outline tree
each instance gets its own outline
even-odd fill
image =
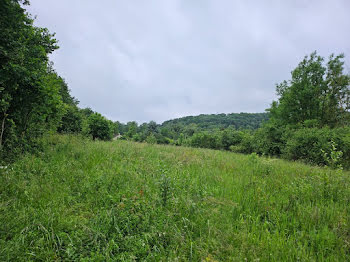
[[[33,21],[20,4],[28,4],[28,1],[2,0],[0,4],[0,90],[1,97],[0,102],[0,150],[8,151],[14,151],[14,148],[20,148],[21,151],[25,150],[33,145],[35,140],[46,131],[56,129],[59,123],[61,117],[64,112],[64,105],[60,92],[61,86],[56,74],[51,70],[51,66],[49,62],[48,55],[58,48],[54,35],[49,33],[48,29],[33,26]]]
[[[134,121],[130,121],[132,122],[128,122],[127,125],[127,130],[126,137],[130,138],[134,138],[133,137],[137,132],[137,128],[138,126],[136,122]]]
[[[89,116],[88,120],[89,134],[92,135],[93,140],[98,139],[105,140],[109,140],[111,139],[113,134],[112,121],[108,120],[100,114],[98,113],[94,113]]]
[[[82,130],[82,115],[78,108],[75,106],[71,105],[67,105],[65,114],[63,116],[61,121],[61,125],[59,126],[57,131],[61,133],[80,133]]]
[[[186,137],[191,137],[198,129],[197,125],[193,123],[191,123],[187,125],[184,128],[184,133]]]
[[[156,122],[155,121],[151,121],[148,123],[147,130],[148,134],[153,134],[158,133],[158,126]]]
[[[279,100],[273,102],[270,109],[271,117],[278,121],[284,125],[290,124],[291,125],[304,124],[305,122],[310,123],[310,121],[317,122],[320,127],[325,126],[335,127],[348,124],[350,115],[349,113],[350,107],[350,76],[343,73],[344,65],[344,55],[341,54],[337,56],[331,55],[328,62],[324,64],[324,58],[313,52],[310,56],[306,56],[292,72],[292,78],[277,85],[276,89]]]
[[[113,136],[120,134],[120,124],[117,120],[116,122],[113,122],[112,125]]]
[[[148,143],[152,144],[156,144],[157,142],[157,140],[153,133],[149,134],[151,135],[148,135],[145,141]]]
[[[87,107],[88,108],[81,109],[80,111],[84,117],[85,116],[87,118],[91,115],[95,113],[91,108]]]

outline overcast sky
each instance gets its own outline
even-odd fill
[[[346,71],[349,72],[350,50],[350,1],[346,0],[268,0],[264,1],[202,0],[31,0],[30,13],[37,16],[36,24],[47,28],[56,34],[60,47],[51,57],[57,71],[67,82],[73,95],[79,100],[81,107],[90,107],[111,119],[123,122],[135,120],[139,123],[152,120],[158,122],[183,116],[205,113],[263,112],[275,98],[275,84],[289,78],[291,71],[305,55],[317,50],[320,55],[328,57],[332,53],[346,53]]]

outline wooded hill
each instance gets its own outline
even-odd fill
[[[258,129],[261,125],[261,124],[269,119],[269,113],[233,113],[227,114],[221,113],[223,114],[203,114],[196,116],[188,116],[170,120],[163,122],[162,127],[167,127],[178,124],[187,126],[191,124],[196,124],[198,128],[204,130],[221,129],[225,128],[232,127],[236,129]]]

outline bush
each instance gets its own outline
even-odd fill
[[[266,123],[263,127],[257,130],[254,135],[253,149],[256,153],[261,154],[275,156],[280,156],[280,155],[284,148],[285,144],[284,136],[288,133],[288,128],[278,125],[271,121]]]
[[[243,131],[239,131],[227,129],[223,131],[220,134],[221,145],[223,149],[228,150],[229,150],[231,146],[235,146],[241,143],[244,135],[244,133]]]
[[[350,154],[350,128],[338,128],[334,129],[326,128],[318,129],[320,128],[303,128],[290,132],[290,136],[285,138],[286,140],[286,144],[281,157],[291,160],[302,160],[310,163],[324,165],[328,164],[325,158],[325,153],[331,156],[332,148],[331,143],[335,145],[337,150],[342,152],[341,164],[345,166],[349,166]]]
[[[151,133],[146,139],[145,141],[150,144],[156,144],[157,142],[157,140],[155,136]]]
[[[189,140],[189,145],[193,147],[207,148],[214,149],[221,149],[222,147],[221,142],[219,136],[215,133],[203,132],[199,132],[201,133],[195,133]]]
[[[241,132],[241,138],[240,143],[235,144],[230,146],[230,150],[237,153],[243,153],[248,154],[252,153],[256,151],[256,149],[254,146],[254,142],[255,138],[251,133],[247,132]]]

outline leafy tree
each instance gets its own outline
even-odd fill
[[[32,146],[37,138],[45,132],[49,130],[53,130],[58,126],[60,118],[64,112],[64,106],[61,94],[61,82],[57,80],[57,75],[51,70],[51,66],[48,59],[48,55],[58,48],[54,35],[50,34],[47,29],[33,26],[33,21],[20,4],[28,4],[28,1],[2,0],[0,4],[0,90],[1,97],[0,102],[0,150],[9,152],[14,150],[14,148],[18,148],[22,151],[26,150]]]
[[[67,105],[65,114],[63,116],[61,122],[61,124],[58,128],[58,132],[63,133],[80,133],[82,130],[82,125],[83,117],[81,113],[77,107],[73,105]]]
[[[88,107],[88,108],[81,109],[80,111],[84,117],[85,116],[87,118],[91,115],[95,113],[92,109]]]
[[[167,127],[161,127],[160,129],[160,133],[165,137],[171,137],[171,133],[169,128]]]
[[[155,121],[151,121],[148,123],[147,130],[149,134],[159,133],[158,132],[158,126],[156,122]]]
[[[146,139],[145,141],[148,143],[153,144],[157,143],[157,140],[154,134],[152,132]]]
[[[349,124],[350,94],[350,76],[343,73],[344,65],[344,55],[342,54],[337,56],[331,55],[328,62],[325,65],[324,59],[314,51],[310,56],[306,56],[292,72],[292,78],[277,85],[276,89],[279,100],[273,102],[270,109],[271,117],[280,122],[280,124],[289,125],[303,124],[307,121],[312,121],[317,122],[319,126],[328,126],[333,127]]]
[[[192,123],[188,124],[188,125],[184,127],[184,134],[186,137],[190,137],[194,135],[193,134],[197,131],[198,131],[198,129],[197,124]]]
[[[113,134],[114,136],[120,133],[120,123],[117,121],[112,123],[112,128]]]
[[[124,131],[126,127],[124,124],[118,121],[116,121],[114,122],[117,127],[117,133],[122,134],[124,134]]]
[[[129,138],[133,138],[133,137],[137,132],[137,128],[138,126],[136,122],[134,121],[129,122],[127,124],[127,128],[126,137]]]
[[[109,140],[112,138],[113,132],[112,125],[112,121],[108,120],[100,114],[98,113],[94,113],[89,116],[88,121],[89,130],[89,134],[92,135],[93,140],[98,139],[105,140]]]

